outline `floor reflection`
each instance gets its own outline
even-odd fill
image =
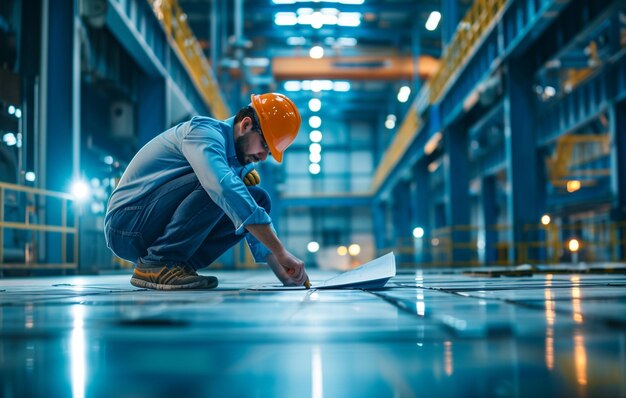
[[[0,335],[0,397],[45,396],[99,397],[244,396],[276,397],[293,396],[329,397],[508,396],[626,396],[626,275],[588,275],[542,274],[531,277],[488,278],[465,276],[460,270],[446,271],[422,270],[418,273],[398,274],[385,289],[373,292],[332,290],[275,292],[250,291],[246,287],[272,281],[266,272],[218,272],[222,284],[219,290],[191,292],[154,292],[138,290],[128,284],[128,275],[0,280]],[[320,270],[316,280],[329,277]]]

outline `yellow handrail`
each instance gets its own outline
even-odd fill
[[[68,226],[67,208],[69,202],[75,201],[70,194],[22,186],[8,183],[0,182],[0,269],[11,268],[15,269],[58,268],[62,269],[77,268],[78,264],[79,237],[78,222],[78,211],[74,209],[73,226]],[[4,261],[5,248],[4,241],[5,229],[22,230],[37,232],[61,233],[61,263],[40,263],[36,261],[37,240],[31,234],[31,239],[24,245],[24,263],[8,263]],[[57,199],[61,201],[61,225],[56,225],[37,223],[32,223],[29,216],[36,213],[36,200],[32,200],[35,204],[24,206],[24,222],[10,221],[5,220],[5,208],[7,200],[7,191],[41,196],[47,199]],[[73,235],[73,254],[72,261],[68,261],[67,250],[67,235]]]
[[[187,21],[187,16],[180,6],[177,0],[148,0],[157,18],[161,22],[169,41],[170,45],[186,69],[193,83],[215,118],[220,119],[225,119],[231,116],[231,111],[224,100],[218,83],[198,41],[194,35]]]

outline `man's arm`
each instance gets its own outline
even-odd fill
[[[308,280],[303,261],[299,259],[286,250],[270,226],[270,224],[248,224],[245,228],[264,245],[272,252],[266,258],[272,270],[283,284],[288,285],[304,285]]]

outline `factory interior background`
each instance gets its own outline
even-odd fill
[[[626,0],[2,0],[0,7],[0,396],[41,396],[253,396],[257,397],[578,396],[626,397]],[[259,287],[278,282],[265,264],[256,264],[244,241],[200,272],[220,278],[217,290],[162,292],[135,288],[128,282],[134,265],[113,255],[106,245],[103,226],[108,198],[135,153],[159,133],[198,114],[224,120],[249,103],[251,94],[284,93],[297,105],[303,120],[299,133],[280,164],[271,158],[255,166],[272,200],[272,222],[284,246],[304,261],[312,282],[324,280],[393,251],[398,274],[382,289],[268,290]]]

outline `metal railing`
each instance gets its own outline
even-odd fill
[[[567,224],[530,224],[522,226],[522,240],[518,242],[510,242],[511,227],[507,225],[492,225],[485,228],[469,225],[438,228],[421,238],[398,238],[394,247],[380,249],[378,253],[383,254],[392,250],[400,256],[400,266],[410,267],[417,266],[468,266],[571,263],[576,262],[597,263],[626,262],[626,221],[586,220]],[[569,250],[569,241],[575,238],[579,245],[578,251]],[[455,251],[465,251],[464,260],[455,259]],[[491,242],[486,242],[484,234],[492,234]],[[510,258],[511,247],[515,249],[515,258]]]
[[[162,24],[168,38],[170,45],[187,70],[192,81],[203,99],[208,106],[213,116],[219,119],[225,119],[231,116],[231,111],[224,101],[218,83],[198,41],[192,31],[187,21],[187,16],[179,5],[177,0],[148,0],[157,18]]]
[[[75,200],[70,194],[39,189],[6,183],[0,183],[0,269],[76,269],[78,265],[78,210],[72,207]],[[39,262],[41,247],[53,233],[60,234],[60,262],[55,263],[47,262]],[[38,218],[43,212],[39,210],[41,204],[46,205],[46,211],[50,212],[54,210],[52,206],[55,201],[59,202],[60,224],[48,224],[38,222]],[[19,231],[29,232],[18,237]],[[13,236],[13,244],[9,246],[8,242]],[[7,211],[8,207],[14,211]]]
[[[471,56],[474,49],[492,25],[493,22],[497,20],[499,13],[503,11],[506,0],[476,0],[461,21],[457,30],[450,43],[446,48],[442,57],[439,70],[430,81],[430,100],[433,104],[438,102],[450,84],[454,81],[454,77]]]

